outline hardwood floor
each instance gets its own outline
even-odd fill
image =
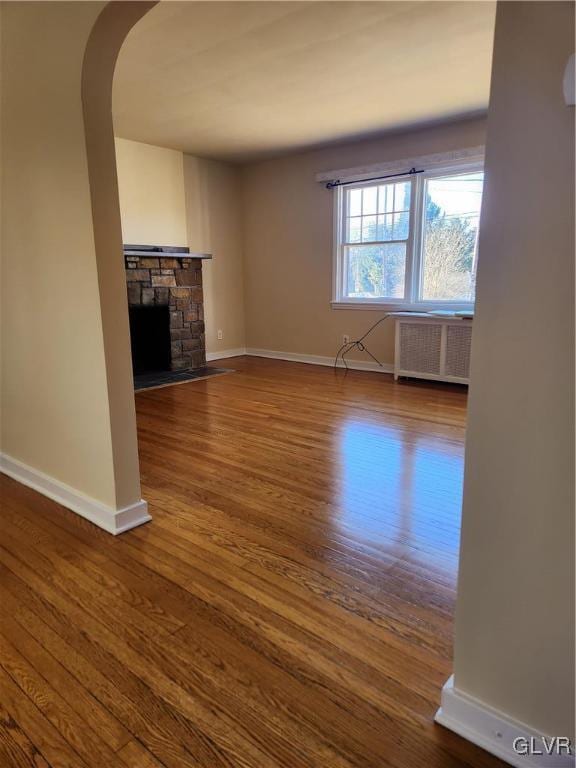
[[[0,561],[0,766],[45,768],[182,768],[198,766],[318,768],[493,768],[504,764],[432,722],[443,684],[450,674],[466,400],[464,391],[447,385],[395,384],[391,377],[253,358],[217,362],[238,372],[136,395],[143,494],[150,504],[154,522],[114,538],[40,495],[4,477]]]

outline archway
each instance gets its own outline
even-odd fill
[[[101,307],[114,469],[117,485],[117,503],[121,507],[131,503],[136,490],[139,497],[140,490],[133,386],[120,217],[112,116],[112,85],[117,56],[124,40],[132,27],[157,3],[153,0],[149,2],[109,2],[98,18],[87,43],[82,72],[82,98],[98,278]]]
[[[145,502],[141,500],[128,336],[127,311],[122,274],[122,255],[110,103],[113,71],[119,47],[133,24],[155,4],[150,2],[76,3],[1,3],[2,27],[2,314],[2,471],[115,534],[149,519]]]

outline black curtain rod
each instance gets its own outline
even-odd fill
[[[386,179],[418,174],[424,172],[424,170],[418,170],[414,167],[409,170],[409,171],[387,175],[354,180],[352,181],[346,181],[342,182],[339,180],[330,181],[326,183],[326,189],[332,189],[341,186],[360,183],[369,181]]]

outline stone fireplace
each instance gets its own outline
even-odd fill
[[[190,254],[188,249],[144,246],[125,246],[124,250],[134,373],[145,373],[156,370],[177,370],[202,368],[206,364],[202,281],[202,259],[211,257],[206,254]]]

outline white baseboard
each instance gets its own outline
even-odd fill
[[[236,348],[232,349],[214,352],[206,352],[206,359],[208,362],[225,358],[242,356],[247,354],[246,348]]]
[[[148,511],[147,502],[141,500],[127,507],[116,510],[29,466],[4,454],[0,454],[0,472],[5,474],[80,515],[111,534],[116,535],[147,522],[152,519]]]
[[[454,679],[452,675],[443,688],[441,706],[435,717],[435,721],[503,760],[516,768],[575,768],[574,755],[565,754],[546,754],[545,744],[542,740],[543,736],[550,746],[550,738],[538,733],[528,726],[512,719],[474,698],[468,696],[454,687]],[[514,750],[513,745],[515,739],[527,740],[521,743],[532,743],[545,754],[520,754]]]
[[[246,348],[246,354],[252,356],[269,358],[332,367],[334,366],[334,357],[321,356],[253,348]],[[393,373],[394,368],[393,364],[385,363],[381,366],[371,360],[363,361],[347,359],[348,367],[353,370],[368,371],[388,374]],[[339,362],[338,368],[344,368],[343,364]]]
[[[246,355],[260,357],[332,367],[334,366],[334,358],[330,357],[254,348],[237,348],[233,349],[207,353],[205,358],[208,362],[221,359]],[[347,360],[348,367],[353,370],[369,371],[381,373],[393,373],[394,368],[393,364],[385,363],[381,366],[370,360],[363,361],[355,360]],[[344,368],[343,364],[339,362],[338,368]]]

